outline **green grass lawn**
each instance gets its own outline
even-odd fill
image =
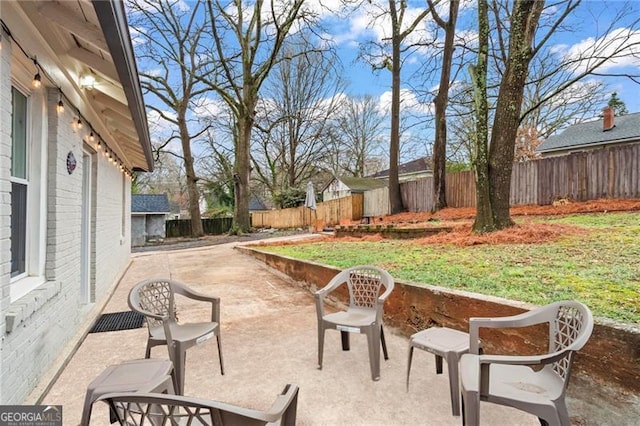
[[[350,241],[320,242],[286,246],[266,246],[258,249],[342,268],[360,264],[373,264],[385,268],[398,280],[429,284],[496,296],[540,305],[563,299],[572,299],[581,301],[590,307],[595,315],[627,322],[640,323],[640,212],[585,214],[539,219],[547,223],[560,223],[586,228],[589,232],[565,236],[554,242],[527,244],[478,245],[462,247],[449,244],[431,245],[419,244],[410,240]]]

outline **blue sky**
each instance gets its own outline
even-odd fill
[[[357,58],[361,46],[369,41],[379,41],[388,34],[390,26],[384,18],[372,19],[380,7],[387,7],[387,0],[364,1],[361,6],[347,14],[341,13],[341,0],[307,0],[306,4],[320,16],[326,38],[332,40],[342,61],[344,77],[348,82],[344,93],[351,96],[368,94],[378,98],[381,112],[387,110],[390,97],[391,73],[385,70],[373,72],[370,65]],[[609,49],[616,44],[602,36],[607,32],[627,35],[630,43],[640,43],[640,1],[615,1],[583,0],[582,4],[565,22],[564,28],[553,35],[546,45],[547,49],[541,55],[575,58],[580,53],[588,53],[594,44],[609,43]],[[435,90],[439,76],[436,72],[430,80],[410,79],[417,68],[429,61],[437,61],[439,49],[435,48],[422,48],[413,52],[411,56],[405,58],[403,69],[403,111],[429,117],[432,113],[431,94],[419,99],[413,88],[421,86],[427,90]],[[615,91],[625,103],[629,112],[640,112],[640,86],[623,77],[589,76],[583,82],[595,79],[603,81],[607,86],[607,95]],[[457,38],[473,45],[477,29],[476,19],[475,0],[462,0],[462,8],[459,15],[457,30]],[[636,57],[619,58],[604,64],[599,70],[603,74],[623,73],[640,74],[640,48],[636,45],[631,51]],[[422,36],[430,40],[441,41],[443,35],[434,33],[433,19],[427,17],[410,38],[414,40]],[[424,8],[425,1],[408,0],[407,22]],[[448,9],[448,1],[444,0],[437,9],[444,18]],[[576,62],[572,73],[577,73],[589,59],[588,54],[586,59]],[[210,111],[221,111],[216,105],[219,101],[213,99],[206,103]],[[423,128],[421,139],[429,139],[431,131]],[[183,0],[182,6],[188,8],[192,3]],[[151,115],[150,124],[158,120]],[[558,11],[550,10],[548,14],[552,15]],[[147,103],[154,101],[147,98]]]
[[[640,26],[637,21],[640,17],[640,1],[585,1],[565,20],[565,28],[554,35],[546,44],[551,54],[572,56],[580,52],[587,52],[595,44],[607,42],[602,36],[611,26],[616,34],[628,32],[632,42],[640,43]],[[327,27],[329,35],[333,37],[347,72],[346,76],[350,82],[348,92],[352,94],[362,94],[366,93],[379,96],[390,89],[390,72],[371,72],[370,66],[357,59],[358,47],[368,40],[379,40],[389,26],[382,22],[371,24],[366,10],[362,8],[347,18],[335,18],[327,13],[324,23]],[[600,79],[607,84],[608,92],[616,91],[630,112],[640,112],[640,85],[633,83],[629,78],[594,76],[586,79]],[[458,36],[470,40],[475,36],[476,26],[475,1],[463,1],[463,6],[459,16],[457,32]],[[619,73],[640,74],[640,47],[635,47],[633,51],[636,56],[607,62],[598,70],[602,73]],[[429,58],[417,51],[403,67],[404,87],[408,88],[410,84],[409,78],[418,66]],[[409,1],[409,8],[418,8],[425,2]],[[322,3],[330,7],[334,0]],[[428,27],[432,25],[427,17],[427,23],[422,27]],[[445,15],[446,5],[439,9]],[[616,17],[622,10],[624,16]]]

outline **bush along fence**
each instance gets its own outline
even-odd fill
[[[202,223],[205,236],[206,235],[218,235],[227,233],[231,229],[233,220],[232,218],[203,218]],[[191,236],[191,219],[175,219],[173,220],[168,220],[165,222],[166,238],[185,237]]]

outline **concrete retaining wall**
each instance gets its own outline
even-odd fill
[[[637,425],[640,421],[640,326],[616,323],[605,319],[597,319],[593,333],[587,345],[577,354],[568,393],[569,410],[574,419],[585,425]],[[399,333],[408,337],[413,333],[431,326],[443,326],[468,331],[468,317],[492,317],[513,315],[531,309],[532,305],[471,293],[446,289],[433,286],[396,281],[396,286],[385,305],[385,324],[392,327]],[[251,255],[313,292],[327,284],[340,269],[259,251],[248,247],[237,247],[241,252]],[[533,342],[546,342],[546,332],[539,328],[535,329],[509,329],[505,331],[481,334],[486,353],[511,353],[528,354],[538,353],[546,349],[536,346]],[[346,290],[338,294],[338,303],[347,303],[348,295]]]

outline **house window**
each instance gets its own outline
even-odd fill
[[[11,189],[11,278],[16,277],[26,273],[27,227],[27,201],[29,186],[29,177],[27,171],[28,148],[27,139],[27,109],[28,98],[14,87],[12,87],[12,126]]]
[[[11,145],[10,178],[11,186],[10,275],[10,298],[12,302],[19,299],[45,282],[46,236],[46,171],[46,114],[44,93],[38,92],[28,92],[17,74],[11,89]]]

